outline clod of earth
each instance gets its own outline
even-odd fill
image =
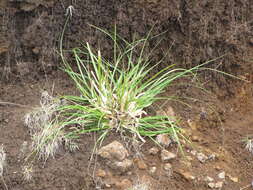
[[[113,141],[113,142],[105,146],[104,146],[98,150],[97,154],[103,158],[105,159],[109,159],[111,161],[113,160],[122,161],[129,156],[129,154],[125,147],[120,143],[117,141]]]
[[[162,161],[164,161],[165,162],[176,158],[176,154],[173,153],[166,150],[162,150],[161,153],[161,157]]]
[[[197,159],[202,163],[206,162],[208,159],[208,158],[205,154],[201,153],[197,153]]]
[[[171,143],[172,142],[170,138],[167,134],[159,134],[158,136],[157,134],[156,140],[159,144],[165,147],[168,147]]]
[[[159,151],[160,150],[156,147],[151,147],[153,148],[149,149],[149,154],[154,155],[156,155]]]
[[[225,172],[224,171],[220,173],[219,172],[218,177],[221,179],[225,179]]]
[[[133,161],[129,159],[124,159],[123,161],[119,161],[107,162],[107,165],[111,168],[115,170],[115,172],[122,174],[128,171],[132,168],[133,164]]]

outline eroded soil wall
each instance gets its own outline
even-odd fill
[[[189,1],[183,0],[127,0],[129,1],[120,0],[116,1],[112,0],[66,0],[62,1],[50,0],[1,0],[0,5],[0,71],[2,79],[12,79],[20,76],[34,78],[43,73],[50,73],[57,69],[60,62],[57,52],[59,48],[59,37],[62,31],[64,23],[66,19],[65,13],[68,6],[72,5],[74,8],[73,16],[67,27],[64,42],[64,48],[76,47],[82,42],[88,41],[92,46],[100,48],[105,56],[110,55],[112,51],[112,45],[109,40],[105,38],[103,34],[91,28],[88,24],[92,24],[101,28],[112,30],[115,24],[117,25],[118,33],[129,40],[147,35],[150,29],[154,26],[153,33],[158,34],[165,32],[160,38],[163,39],[159,47],[159,51],[155,55],[155,60],[159,59],[170,48],[168,56],[164,63],[166,65],[172,63],[180,64],[189,67],[200,63],[226,54],[226,56],[214,65],[214,69],[218,64],[220,69],[232,73],[238,71],[242,62],[243,58],[247,56],[246,47],[252,45],[253,19],[253,5],[252,0],[215,0],[211,1],[203,0],[199,1],[193,0]],[[148,45],[150,50],[156,44],[151,42]]]

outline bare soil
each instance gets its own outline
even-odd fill
[[[128,179],[131,183],[146,182],[151,184],[151,189],[164,190],[201,190],[210,189],[204,179],[207,176],[214,178],[215,182],[223,181],[223,190],[238,190],[252,183],[253,163],[253,155],[245,150],[242,139],[252,134],[253,119],[252,115],[253,107],[253,68],[252,64],[253,48],[253,3],[249,0],[237,0],[193,1],[175,0],[171,1],[161,0],[98,1],[94,0],[87,1],[79,0],[60,1],[50,0],[1,0],[0,5],[0,144],[4,145],[7,156],[7,164],[5,168],[3,177],[8,189],[13,190],[61,190],[71,190],[115,189],[124,189],[119,182]],[[168,177],[165,171],[159,154],[152,156],[146,152],[154,145],[151,141],[143,145],[141,150],[142,158],[147,165],[147,169],[141,169],[135,164],[131,171],[123,175],[117,175],[104,166],[103,160],[97,160],[96,165],[92,163],[90,168],[90,159],[96,137],[92,135],[83,136],[79,141],[80,147],[79,151],[72,153],[62,150],[55,157],[50,159],[45,163],[38,160],[34,165],[31,181],[24,181],[23,176],[24,156],[21,151],[23,142],[31,143],[31,139],[27,129],[24,125],[24,115],[39,105],[40,96],[42,91],[46,90],[53,96],[77,93],[73,84],[63,72],[59,70],[60,60],[57,52],[59,45],[59,38],[66,18],[65,13],[68,5],[73,5],[75,10],[66,31],[63,48],[68,49],[79,46],[80,42],[87,41],[95,48],[100,48],[104,56],[109,57],[112,51],[112,44],[105,36],[91,28],[88,24],[92,24],[105,29],[111,30],[117,24],[118,33],[129,40],[143,36],[154,26],[153,33],[158,34],[165,32],[159,39],[163,40],[154,55],[154,62],[159,60],[169,48],[169,53],[160,68],[172,63],[188,68],[226,54],[226,56],[211,64],[210,68],[216,68],[243,78],[249,82],[235,80],[213,72],[204,72],[200,77],[206,88],[212,94],[206,94],[198,89],[187,85],[170,87],[165,94],[196,98],[196,100],[182,99],[192,107],[169,101],[167,106],[172,106],[177,114],[182,120],[182,126],[194,143],[184,147],[185,156],[181,155],[176,146],[167,148],[171,151],[177,153],[177,158],[171,162],[173,170],[172,176]],[[216,154],[215,159],[201,164],[190,152],[192,149],[207,155]],[[93,174],[94,165],[96,169],[101,168],[110,173],[105,178],[100,178]],[[113,134],[106,139],[104,145],[115,139],[123,142],[117,135]],[[223,171],[227,172],[225,180],[218,179],[218,174]],[[157,167],[157,172],[151,175],[147,170],[153,166]],[[147,48],[147,52],[155,46],[156,42],[151,40]],[[6,188],[0,178],[0,189]],[[111,187],[105,187],[105,181],[112,183]],[[130,156],[136,156],[134,150]]]

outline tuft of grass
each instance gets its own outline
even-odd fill
[[[139,183],[141,184],[137,184],[127,190],[150,190],[149,185],[148,185],[144,183]]]
[[[115,30],[112,34],[99,28],[95,27],[112,39],[114,48],[112,59],[105,59],[99,49],[96,53],[90,46],[89,43],[83,44],[82,48],[74,48],[72,51],[77,68],[76,70],[68,63],[64,56],[61,47],[61,55],[64,66],[64,70],[74,82],[81,96],[63,96],[68,101],[68,105],[58,108],[64,115],[66,119],[64,123],[68,126],[78,126],[67,135],[71,138],[77,138],[79,135],[92,132],[102,132],[98,141],[102,141],[109,132],[114,131],[124,134],[132,134],[133,138],[145,142],[145,137],[149,137],[153,140],[156,135],[161,134],[168,134],[180,144],[179,138],[182,134],[177,122],[168,116],[157,115],[153,116],[146,113],[147,108],[151,106],[155,101],[166,98],[158,96],[163,92],[178,79],[184,77],[195,77],[200,68],[214,60],[209,61],[190,69],[175,68],[175,65],[170,65],[156,73],[151,75],[155,67],[159,66],[162,60],[154,64],[151,57],[152,52],[148,55],[144,55],[144,50],[147,42],[150,37],[150,32],[147,37],[139,40],[135,40],[131,43],[118,36]]]
[[[76,144],[70,139],[66,136],[67,132],[65,130],[65,126],[63,122],[59,122],[59,114],[56,110],[65,103],[51,96],[46,91],[42,93],[40,103],[40,107],[29,113],[25,115],[25,124],[28,128],[32,138],[32,154],[34,153],[38,155],[39,159],[47,160],[50,156],[54,157],[58,150],[62,147],[68,150],[73,151],[78,148],[77,144]]]
[[[0,176],[4,186],[6,190],[8,190],[8,188],[6,184],[3,176],[4,170],[4,168],[6,164],[6,154],[4,150],[4,146],[2,144],[0,147]]]
[[[1,145],[0,148],[0,176],[3,177],[3,173],[6,160],[6,153],[5,153],[3,145]]]
[[[245,149],[249,151],[249,152],[253,154],[253,139],[248,137],[243,140],[243,141],[245,144]]]

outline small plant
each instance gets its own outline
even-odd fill
[[[73,56],[77,66],[77,70],[73,69],[64,57],[62,47],[61,54],[64,65],[64,71],[71,77],[80,93],[80,96],[63,96],[68,101],[68,105],[60,107],[61,112],[65,115],[66,119],[64,123],[71,126],[79,126],[67,135],[71,138],[75,138],[82,134],[93,132],[102,132],[98,141],[102,141],[110,131],[115,131],[121,134],[131,133],[133,138],[145,142],[144,136],[153,139],[156,135],[167,133],[180,144],[179,138],[181,129],[176,121],[167,116],[158,115],[152,116],[146,113],[147,108],[153,104],[156,100],[166,99],[158,96],[177,79],[184,77],[189,77],[194,76],[200,67],[209,63],[210,61],[190,69],[174,68],[174,64],[169,66],[152,75],[151,74],[155,67],[159,65],[162,60],[150,66],[152,60],[149,55],[144,55],[144,50],[151,33],[144,39],[136,40],[130,43],[120,37],[116,33],[116,28],[113,34],[100,29],[96,28],[110,37],[114,43],[114,50],[112,60],[103,58],[101,51],[94,52],[88,43],[81,48],[75,48],[72,50]]]
[[[46,160],[51,156],[53,157],[60,148],[64,147],[69,150],[73,151],[79,147],[66,136],[65,127],[64,123],[58,121],[59,119],[59,114],[57,110],[60,106],[65,103],[51,96],[47,92],[43,92],[41,97],[40,104],[42,106],[29,113],[25,117],[25,125],[27,126],[32,137],[32,151],[37,154],[39,158]]]
[[[150,188],[148,187],[150,186],[144,183],[139,183],[141,184],[137,184],[127,190],[149,190]]]
[[[32,165],[26,165],[22,167],[23,177],[24,180],[26,181],[30,181],[32,179],[33,169]]]
[[[0,148],[0,176],[3,177],[3,173],[6,159],[6,153],[5,153],[3,145],[1,145]]]
[[[245,149],[249,151],[249,152],[253,154],[253,139],[248,137],[243,140],[245,144]]]
[[[5,164],[6,164],[6,154],[4,150],[4,146],[2,144],[0,147],[0,176],[4,186],[5,186],[5,189],[8,190],[8,188],[6,184],[3,176]]]

